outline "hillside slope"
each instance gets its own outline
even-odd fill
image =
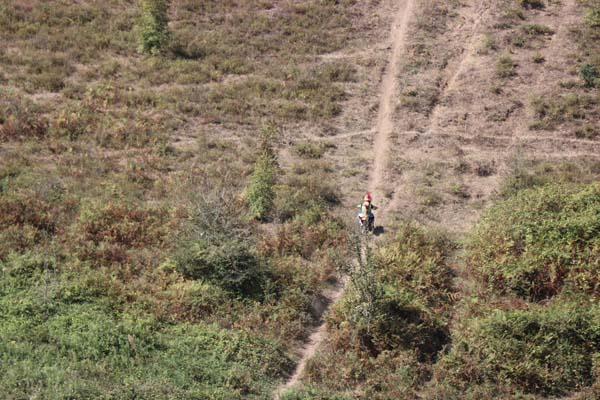
[[[0,390],[7,398],[206,399],[480,399],[598,398],[600,237],[598,180],[600,176],[600,3],[596,0],[511,0],[421,1],[403,0],[99,1],[6,1],[0,9],[0,138]],[[354,233],[356,204],[368,189],[376,195],[378,235],[360,239]],[[164,26],[152,19],[164,8]],[[144,53],[149,41],[158,47]]]

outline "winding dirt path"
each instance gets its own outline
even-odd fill
[[[380,100],[373,149],[373,164],[369,178],[368,190],[376,194],[378,198],[382,198],[380,187],[384,179],[386,166],[388,161],[389,139],[393,129],[394,93],[395,95],[397,87],[398,63],[400,56],[404,50],[408,24],[413,12],[414,0],[402,0],[395,15],[390,33],[391,47],[391,52],[387,67],[382,79],[380,93]],[[321,323],[313,332],[300,351],[300,359],[294,372],[285,384],[278,388],[274,394],[274,399],[279,400],[284,393],[298,384],[304,373],[307,363],[315,354],[318,348],[325,338],[327,333],[327,326],[325,320],[321,317]],[[336,303],[342,296],[347,282],[343,278],[334,288],[324,294],[328,301],[329,307]],[[380,215],[385,211],[381,210]]]

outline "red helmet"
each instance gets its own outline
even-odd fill
[[[364,197],[364,200],[367,201],[372,202],[372,194],[369,192],[368,191]]]

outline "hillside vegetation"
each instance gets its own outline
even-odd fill
[[[367,185],[378,112],[378,89],[390,49],[387,37],[398,2],[383,0],[146,0],[74,1],[8,0],[0,4],[0,240],[0,397],[10,399],[270,399],[295,371],[311,332],[324,325],[325,335],[296,385],[281,395],[281,399],[539,399],[565,397],[582,400],[600,398],[600,134],[600,2],[593,0],[414,1],[411,11],[393,100],[387,164],[376,193],[378,234],[364,237],[354,232],[355,204]],[[331,305],[326,294],[346,283],[340,300]]]
[[[316,55],[339,49],[357,33],[352,25],[361,22],[363,7],[355,2],[175,1],[91,1],[77,2],[10,1],[0,4],[0,155],[0,347],[0,390],[6,398],[128,398],[266,398],[293,369],[296,345],[305,338],[318,317],[314,307],[323,287],[334,277],[336,260],[343,256],[343,224],[328,212],[340,200],[336,186],[327,183],[331,170],[320,160],[299,161],[294,172],[279,169],[276,150],[290,126],[301,124],[319,127],[339,113],[345,82],[355,79],[353,67],[339,62],[320,63]],[[160,20],[161,4],[168,5],[168,26]],[[278,223],[265,231],[254,218]]]

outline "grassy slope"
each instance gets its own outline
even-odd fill
[[[367,3],[309,1],[298,4],[280,1],[173,1],[170,12],[172,40],[163,56],[149,57],[138,54],[138,4],[132,1],[38,2],[8,1],[0,5],[0,95],[0,208],[1,392],[10,398],[140,398],[266,398],[292,367],[293,351],[317,319],[312,303],[335,270],[335,247],[344,242],[341,223],[326,215],[330,206],[339,200],[336,187],[326,183],[332,171],[314,155],[299,150],[294,171],[278,170],[276,207],[271,216],[279,223],[267,231],[251,221],[242,195],[255,161],[261,131],[275,132],[270,145],[276,147],[303,128],[323,130],[340,111],[347,83],[358,79],[354,67],[343,61],[322,62],[318,55],[343,48],[368,29]],[[195,279],[208,268],[206,279]]]
[[[586,64],[595,64],[597,25],[588,23],[599,3],[582,2],[569,9],[569,25],[561,26],[561,35],[551,42],[545,23],[559,23],[566,3],[544,2],[542,9],[512,1],[491,3],[468,2],[476,16],[453,4],[436,5],[426,2],[420,5],[411,39],[411,57],[407,58],[402,75],[398,111],[396,157],[392,166],[397,175],[389,188],[392,204],[404,218],[450,226],[460,232],[486,201],[499,202],[468,235],[470,239],[465,260],[457,264],[435,255],[445,253],[412,238],[404,228],[397,240],[389,239],[380,252],[391,261],[374,264],[384,289],[369,300],[352,304],[353,290],[331,319],[332,335],[322,354],[310,363],[305,387],[288,398],[426,398],[430,399],[537,398],[575,393],[574,398],[595,398],[598,392],[597,269],[597,186],[588,185],[598,179],[598,160],[589,153],[595,143],[560,142],[562,138],[595,139],[593,133],[587,137],[581,132],[592,132],[598,116],[597,88],[586,87],[579,70]],[[427,317],[433,316],[451,335],[441,342],[446,345],[432,362],[419,355],[419,337],[431,345],[436,326]],[[448,262],[457,276],[451,289],[440,286]],[[445,305],[430,306],[414,289],[420,286]],[[358,323],[365,308],[376,316],[367,330]],[[536,67],[535,54],[545,53],[550,60],[544,68]],[[540,133],[556,140],[533,145],[530,137]],[[463,39],[463,55],[455,42],[445,45],[449,36]],[[536,78],[538,71],[555,79],[556,84]],[[390,275],[396,288],[384,287]],[[539,107],[538,92],[548,106]],[[400,249],[400,257],[391,257],[394,248]],[[505,72],[509,60],[515,71]],[[503,140],[511,132],[517,139]],[[406,348],[406,336],[414,341]],[[391,348],[377,347],[391,342]],[[420,268],[412,272],[414,261]],[[454,30],[457,24],[467,28]]]
[[[270,145],[282,147],[308,132],[322,135],[367,124],[343,112],[347,104],[357,116],[373,116],[368,101],[360,107],[349,96],[373,89],[378,61],[346,57],[321,58],[319,54],[345,50],[362,36],[373,42],[381,33],[380,21],[368,12],[383,2],[323,1],[289,2],[263,1],[194,2],[173,0],[171,11],[173,42],[163,57],[140,56],[134,26],[139,13],[135,2],[114,1],[58,2],[4,2],[0,7],[0,29],[5,40],[0,45],[0,263],[0,389],[10,398],[166,398],[265,398],[293,367],[293,351],[316,319],[311,303],[347,254],[343,223],[320,212],[340,202],[339,190],[327,180],[360,178],[361,153],[348,167],[344,152],[356,153],[352,144],[338,152],[331,142],[315,144],[303,140],[283,152],[272,217],[279,223],[264,228],[248,220],[243,192],[255,161],[261,130],[280,132]],[[372,275],[357,276],[358,282],[378,282],[372,291],[351,290],[330,318],[331,337],[320,356],[309,364],[305,387],[288,398],[482,398],[539,397],[582,389],[581,398],[593,398],[594,345],[598,342],[596,307],[585,313],[577,296],[540,304],[492,290],[476,279],[459,294],[452,285],[452,244],[434,229],[405,226],[373,255]],[[552,96],[519,100],[531,111],[526,117],[510,108],[513,94],[526,93],[532,82],[516,78],[544,47],[545,30],[531,27],[542,14],[507,0],[496,4],[480,29],[490,29],[479,50],[497,107],[482,113],[489,129],[514,128],[511,114],[534,130],[589,140],[596,140],[597,89],[584,87],[577,71],[581,64],[597,64],[597,25],[580,22],[569,33],[578,54],[570,78],[551,86]],[[424,2],[419,6],[398,107],[402,129],[426,128],[428,116],[444,96],[444,86],[461,50],[447,45],[449,31],[457,26],[459,3]],[[406,192],[418,200],[404,206],[402,217],[438,222],[457,210],[459,216],[480,206],[469,186],[500,174],[501,167],[481,152],[464,158],[456,148],[442,142],[455,153],[439,162],[416,163],[410,157],[395,159],[392,168],[416,190]],[[543,164],[518,159],[502,193],[518,205],[521,189],[554,181],[592,181],[598,172],[595,164]],[[226,274],[231,254],[243,262],[242,276]],[[513,349],[527,349],[534,356],[524,365]],[[561,349],[550,362],[542,357],[557,346]],[[512,71],[506,52],[521,66]],[[561,373],[562,366],[575,365],[570,374]],[[585,1],[581,7],[598,7],[597,2]],[[260,283],[247,291],[246,280]],[[493,115],[507,116],[506,125]]]

